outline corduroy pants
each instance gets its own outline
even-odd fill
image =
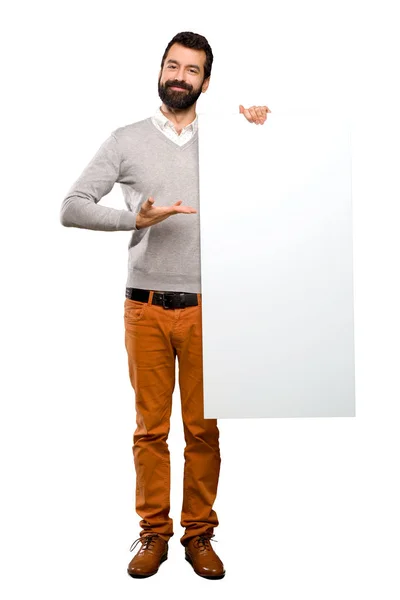
[[[170,428],[170,418],[172,407],[172,396],[175,385],[175,364],[177,355],[179,363],[179,380],[182,416],[185,440],[184,459],[183,500],[180,525],[186,530],[180,540],[183,546],[194,536],[205,533],[212,535],[214,527],[218,526],[218,519],[213,507],[217,492],[220,467],[219,432],[216,419],[203,419],[202,315],[201,294],[198,294],[198,305],[181,308],[166,309],[162,306],[152,304],[153,290],[146,303],[126,298],[124,305],[125,343],[127,349],[130,380],[135,392],[136,428],[133,438],[133,455],[136,474],[136,512],[141,518],[140,538],[151,532],[157,533],[167,541],[173,534],[173,521],[170,517],[170,456],[167,441]]]

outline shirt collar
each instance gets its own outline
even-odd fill
[[[156,112],[153,117],[155,119],[162,129],[169,127],[174,128],[173,123],[164,115],[159,106]],[[197,131],[198,125],[198,119],[197,114],[194,120],[183,128],[182,132],[188,130],[192,129],[193,135]]]

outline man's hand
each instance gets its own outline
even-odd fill
[[[164,220],[173,214],[182,213],[197,213],[197,210],[191,207],[183,206],[179,206],[183,200],[178,200],[173,206],[167,207],[153,207],[154,199],[150,196],[143,204],[139,212],[136,217],[136,228],[141,229],[158,223]]]
[[[267,118],[267,113],[272,111],[266,106],[255,106],[248,108],[250,109],[246,109],[241,105],[239,105],[239,109],[240,113],[244,115],[249,122],[253,122],[257,124],[264,124]]]

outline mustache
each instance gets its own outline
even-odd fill
[[[184,83],[185,82],[173,81],[170,80],[164,83],[165,87],[179,87],[190,91],[192,90],[192,86],[190,86]]]

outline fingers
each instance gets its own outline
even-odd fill
[[[256,124],[262,124],[265,122],[266,118],[264,107],[263,107],[254,106],[249,109],[253,120]]]
[[[197,213],[197,210],[192,207],[186,206],[181,206],[177,207],[175,203],[174,207],[171,207],[171,212],[176,213]]]
[[[166,218],[171,214],[182,213],[197,213],[197,210],[191,207],[187,206],[181,206],[183,200],[176,201],[173,205],[169,206],[152,207],[155,201],[153,197],[149,197],[143,205],[141,211],[146,218],[157,219],[157,221],[153,221],[149,224],[152,224]],[[166,215],[161,218],[160,220],[161,215]]]
[[[271,113],[271,110],[266,106],[253,106],[246,110],[241,104],[240,106],[240,113],[244,114],[244,115],[248,121],[254,123],[258,124],[262,124],[266,121],[268,112]]]
[[[186,206],[180,206],[183,200],[179,200],[170,207],[171,211],[173,214],[180,213],[197,213],[197,210],[192,207]]]

